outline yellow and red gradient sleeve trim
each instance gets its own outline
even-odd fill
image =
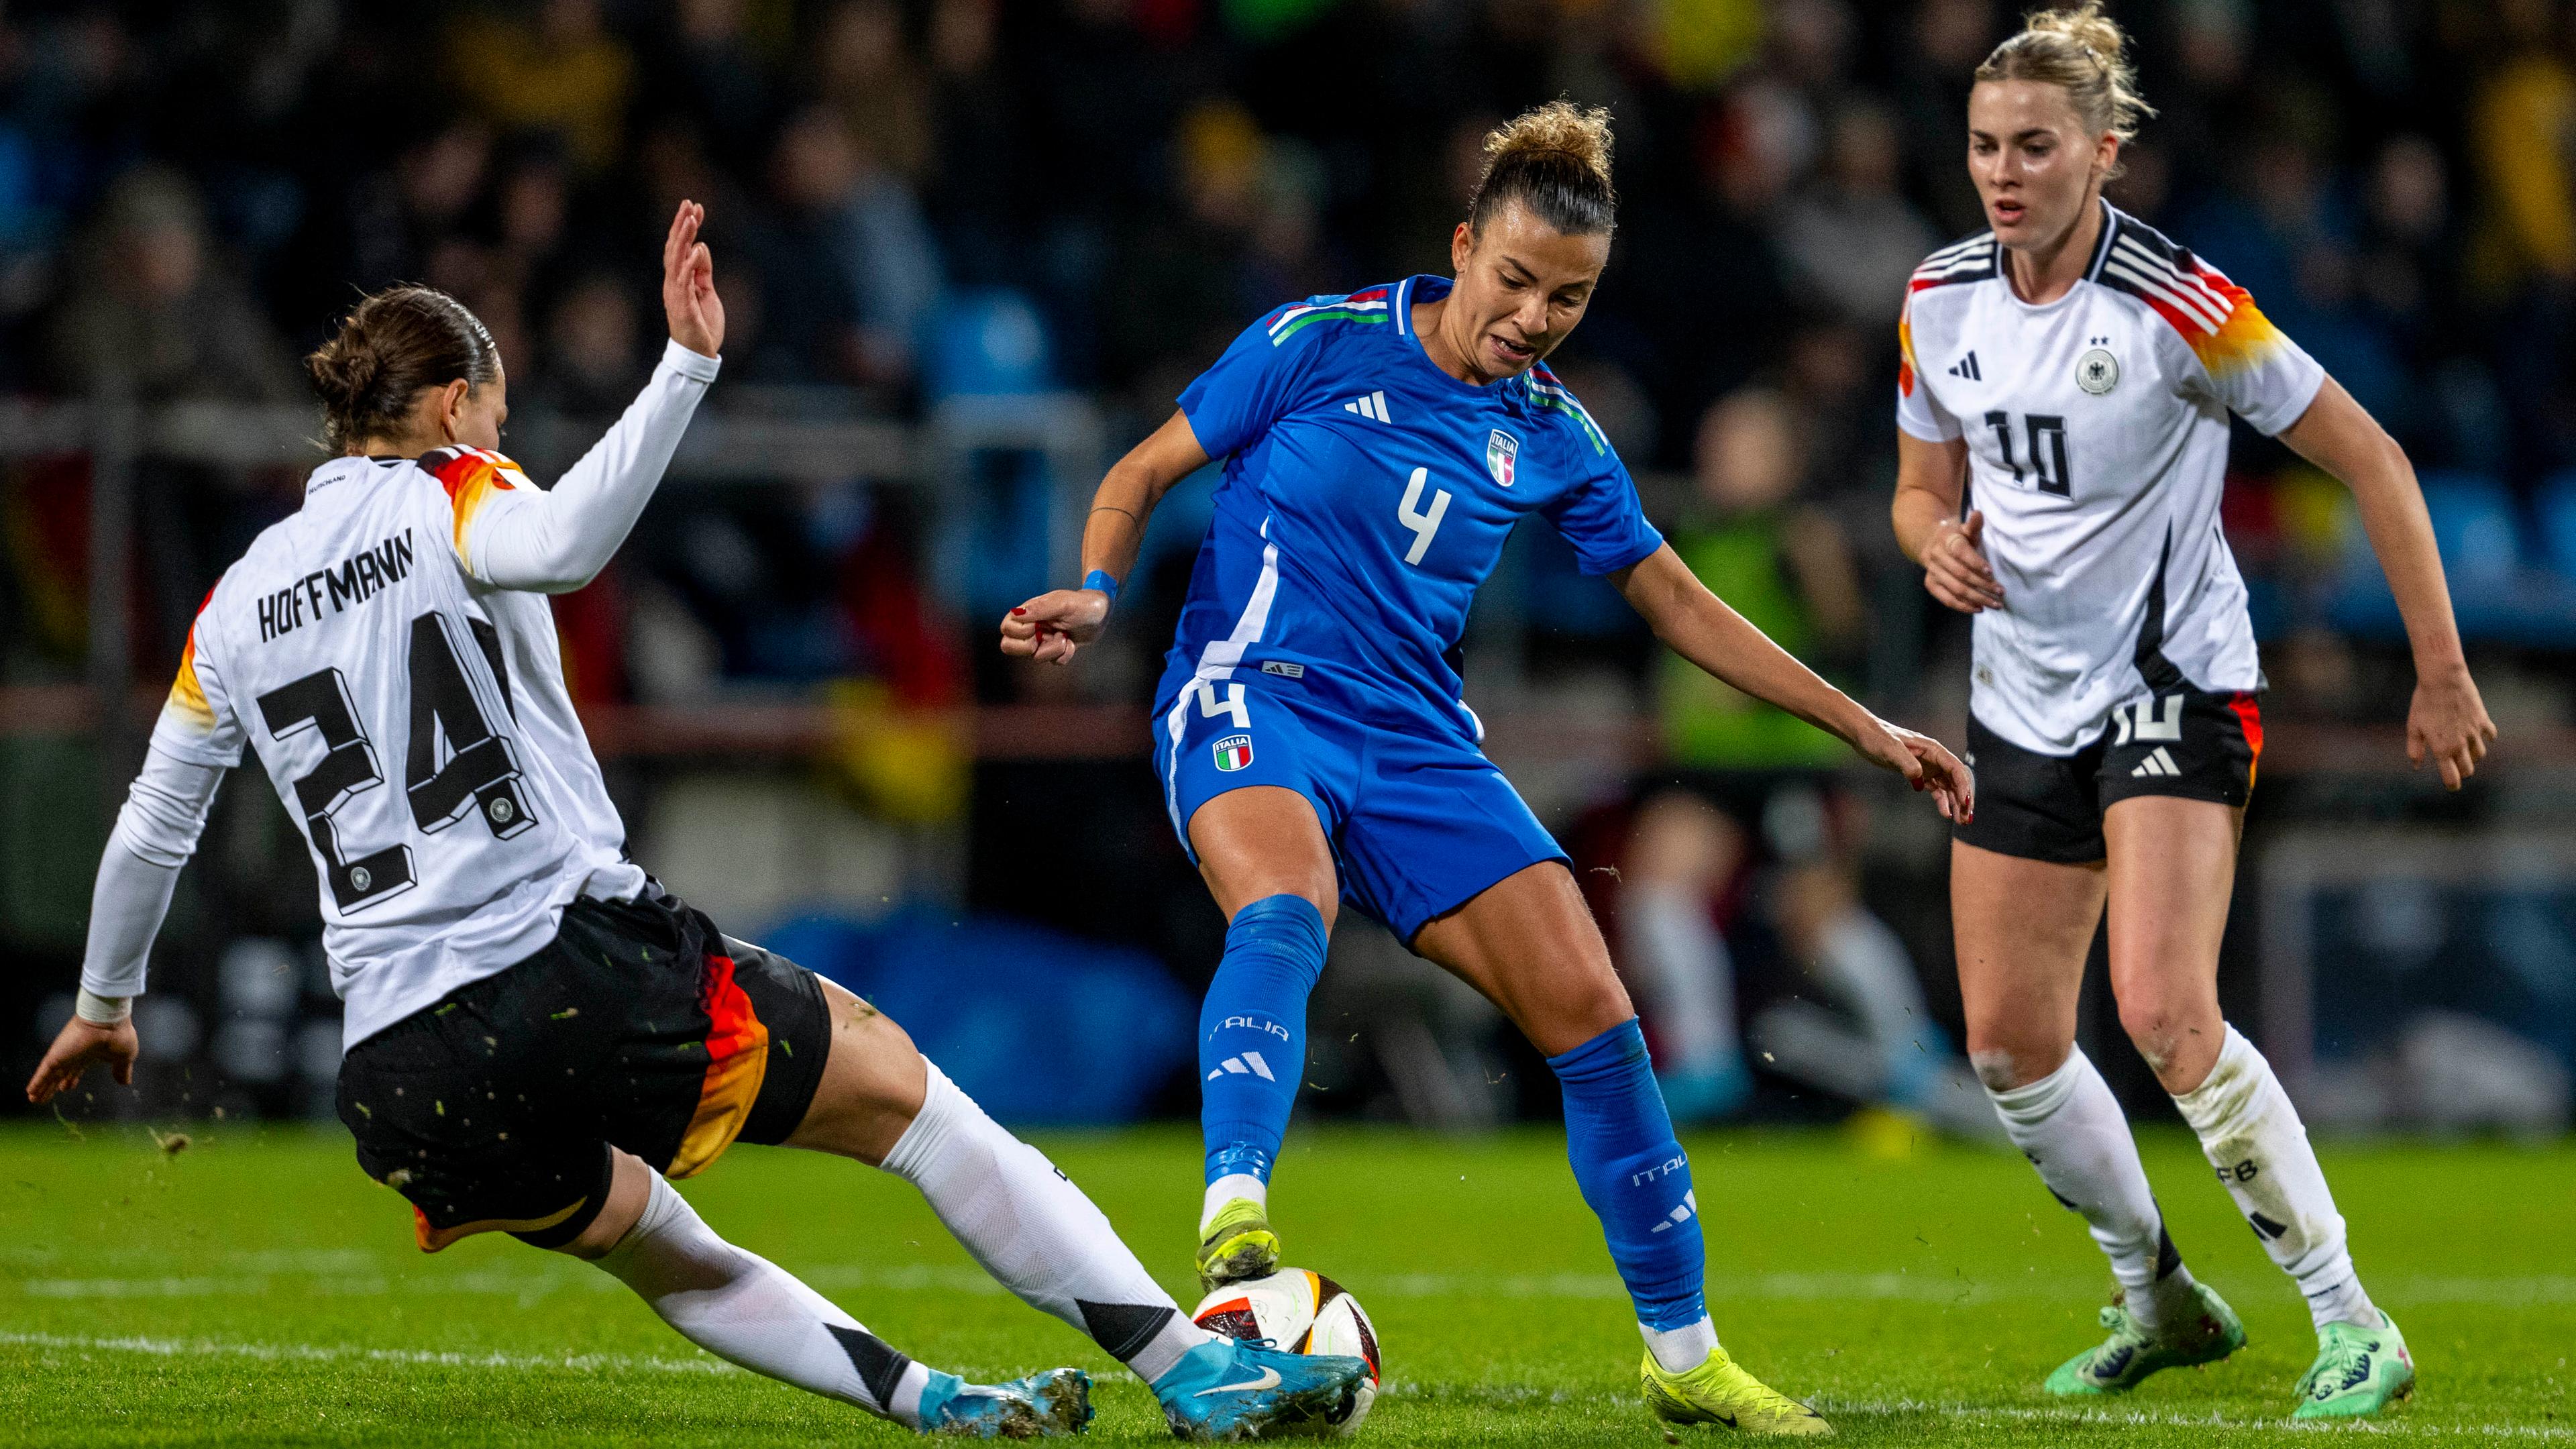
[[[477,449],[458,449],[430,469],[449,498],[453,514],[453,545],[459,558],[471,565],[468,544],[471,522],[495,491],[513,491],[516,487],[508,475],[520,473],[515,463],[501,455]]]
[[[730,957],[710,956],[701,1002],[710,1022],[706,1043],[709,1060],[697,1108],[665,1175],[673,1179],[687,1178],[713,1162],[730,1145],[743,1126],[764,1082],[770,1035],[735,977],[735,963]]]
[[[215,715],[197,671],[197,641],[198,621],[192,621],[173,684],[165,704],[165,712],[174,712],[187,727],[201,735],[212,735],[216,725]],[[213,596],[211,589],[197,612],[199,621]]]
[[[1915,355],[1910,324],[1912,294],[1931,284],[1921,279],[1916,279],[1909,287],[1907,296],[1901,307],[1897,327],[1900,355],[1898,382],[1901,396],[1911,397],[1915,389],[1916,379]]]
[[[2226,315],[2213,331],[2204,316],[2189,312],[2151,293],[2138,294],[2181,335],[2214,380],[2222,381],[2262,361],[2287,340],[2244,289],[2216,269],[2194,259],[2186,271],[2205,288],[2204,305],[2211,295],[2226,306]]]

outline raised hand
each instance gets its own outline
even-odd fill
[[[1987,608],[2000,608],[2005,599],[1982,550],[1983,512],[1971,509],[1964,522],[1941,522],[1924,552],[1925,587],[1938,601],[1957,612],[1973,614]]]
[[[42,1104],[76,1084],[91,1065],[104,1063],[110,1066],[117,1084],[130,1086],[140,1044],[130,1018],[110,1025],[95,1024],[76,1015],[65,1024],[32,1075],[25,1092],[30,1103]]]
[[[711,252],[698,237],[706,216],[703,205],[685,200],[680,203],[664,245],[662,294],[671,338],[692,351],[708,357],[719,356],[725,330],[725,310],[713,282]]]
[[[1041,594],[1009,612],[1000,622],[1001,650],[1007,656],[1032,658],[1061,665],[1070,662],[1080,646],[1098,637],[1104,628],[1109,606],[1107,595],[1095,589],[1068,589]]]

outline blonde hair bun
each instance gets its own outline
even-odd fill
[[[2022,80],[2064,87],[2075,110],[2093,132],[2114,134],[2123,144],[2133,139],[2141,122],[2156,113],[2139,92],[2136,74],[2127,57],[2127,36],[2096,0],[2089,0],[2077,7],[2037,11],[2026,16],[2022,30],[1996,47],[1974,73],[1976,83]]]

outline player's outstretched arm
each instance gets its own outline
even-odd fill
[[[2433,761],[2447,787],[2455,790],[2472,774],[2497,732],[2466,664],[2429,515],[2413,468],[2400,445],[2330,376],[2304,414],[2279,435],[2281,441],[2352,489],[2366,533],[2400,607],[2418,677],[2408,719],[2408,755],[2417,769]]]
[[[726,317],[713,283],[711,252],[698,235],[706,217],[702,204],[683,201],[673,219],[662,258],[662,292],[671,343],[655,373],[619,422],[572,467],[549,493],[523,487],[492,494],[472,525],[469,562],[476,576],[495,587],[564,593],[585,586],[612,558],[652,496],[717,368]]]
[[[1178,412],[1109,469],[1097,491],[1084,531],[1082,558],[1086,574],[1082,587],[1042,593],[1010,611],[1000,622],[1000,648],[1004,654],[1063,664],[1103,631],[1117,589],[1135,563],[1152,511],[1169,489],[1210,461],[1184,413]]]
[[[74,1085],[91,1065],[107,1064],[119,1084],[130,1085],[140,1045],[131,1022],[131,999],[143,991],[149,949],[167,912],[178,873],[193,851],[224,770],[183,760],[156,748],[150,752],[105,847],[95,887],[80,990],[74,1016],[62,1028],[26,1085],[28,1101],[41,1104]]]
[[[1972,771],[1936,740],[1880,719],[1801,663],[1706,588],[1667,543],[1636,565],[1609,577],[1667,646],[1728,685],[1783,709],[1847,741],[1864,759],[1905,776],[1918,790],[1931,790],[1944,817],[1963,821],[1973,814],[1974,790]]]

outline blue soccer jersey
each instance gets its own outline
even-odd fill
[[[1189,820],[1214,795],[1256,784],[1297,789],[1313,802],[1335,853],[1345,893],[1409,940],[1419,925],[1521,867],[1563,854],[1477,747],[1481,734],[1452,661],[1476,588],[1495,567],[1512,525],[1538,512],[1568,538],[1587,572],[1607,573],[1638,563],[1662,545],[1615,450],[1546,367],[1481,388],[1458,381],[1431,363],[1411,325],[1410,306],[1446,295],[1447,280],[1419,276],[1398,284],[1283,307],[1250,328],[1179,399],[1201,447],[1227,462],[1158,698],[1157,762],[1174,828],[1187,846]]]
[[[1284,306],[1248,328],[1178,400],[1203,450],[1227,461],[1159,696],[1169,701],[1196,676],[1224,680],[1252,671],[1297,680],[1311,701],[1390,725],[1442,728],[1472,741],[1478,732],[1449,653],[1460,640],[1475,589],[1494,569],[1511,528],[1525,514],[1541,513],[1571,542],[1586,573],[1603,574],[1636,564],[1661,545],[1622,462],[1582,406],[1544,365],[1487,387],[1465,384],[1433,364],[1411,326],[1410,306],[1446,296],[1450,282],[1423,275],[1400,283]]]

